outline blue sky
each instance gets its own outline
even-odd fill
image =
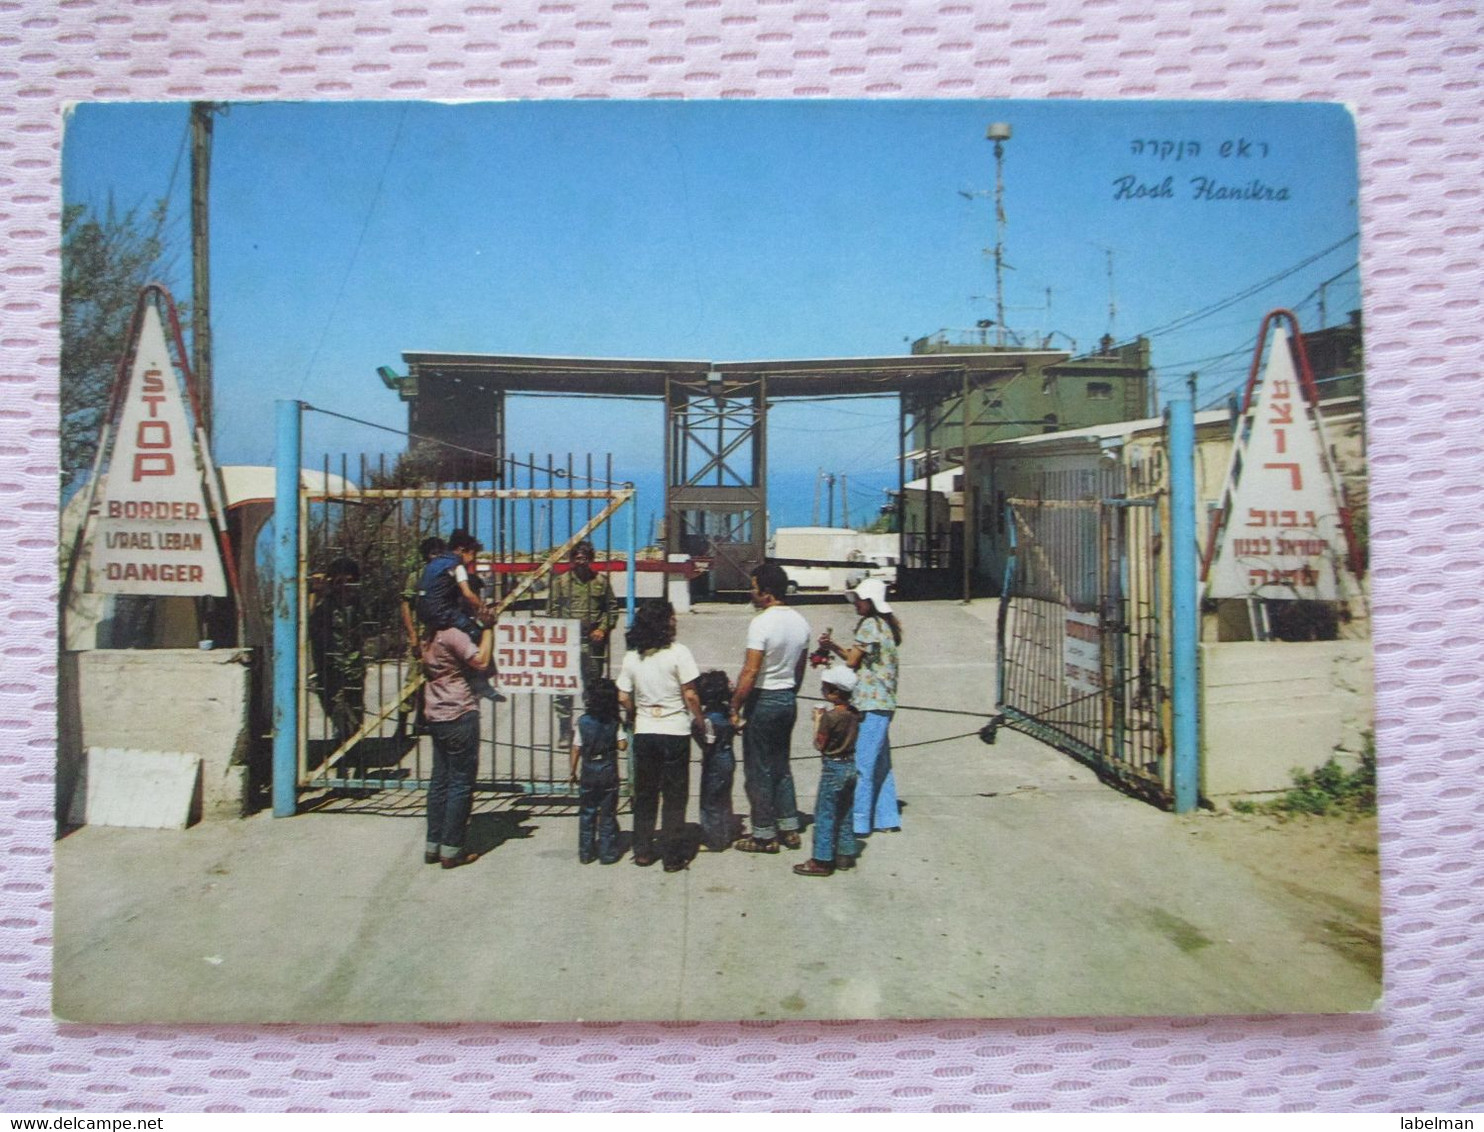
[[[1260,316],[1278,305],[1296,309],[1304,328],[1317,327],[1321,282],[1331,324],[1359,305],[1355,148],[1351,119],[1341,107],[1320,104],[1010,101],[462,103],[236,103],[215,122],[211,237],[218,460],[270,463],[274,399],[288,397],[392,427],[405,427],[405,409],[374,374],[409,350],[728,360],[905,354],[910,339],[993,316],[994,208],[986,193],[995,183],[988,122],[1009,121],[1015,134],[1005,146],[1006,322],[1027,338],[1053,332],[1087,350],[1109,329],[1120,339],[1160,328],[1287,272],[1249,296],[1153,338],[1153,358],[1162,387],[1200,370],[1199,404],[1241,381]],[[66,201],[147,209],[169,192],[167,231],[179,249],[172,289],[189,298],[187,105],[86,104],[73,111],[64,139],[63,190]],[[852,514],[896,482],[894,401],[780,406],[770,420],[775,522],[808,522],[817,467],[850,477]],[[657,405],[513,398],[509,445],[519,452],[611,451],[622,475],[657,484],[661,432]],[[396,437],[313,416],[306,430],[307,453],[395,449]],[[1223,187],[1284,189],[1286,201],[1197,199],[1197,177]],[[1200,154],[1160,155],[1144,141],[1199,142]],[[1131,196],[1121,185],[1160,186],[1169,178],[1169,195]]]

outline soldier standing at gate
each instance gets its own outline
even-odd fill
[[[554,579],[548,593],[547,616],[579,620],[581,624],[581,654],[582,680],[585,688],[596,678],[606,674],[610,635],[617,622],[617,614],[610,582],[606,574],[593,570],[595,551],[592,542],[584,540],[575,545],[569,555],[569,570]],[[573,700],[570,696],[554,697],[554,710],[558,727],[557,745],[564,748],[571,745]]]

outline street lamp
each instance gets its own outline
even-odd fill
[[[1003,201],[1003,162],[1004,142],[1012,137],[1012,129],[1008,123],[996,122],[989,125],[985,139],[994,141],[994,153],[996,164],[995,208],[996,218],[995,268],[996,278],[996,335],[997,345],[1002,348],[1006,345],[1004,328],[1005,324],[1003,285],[1003,240],[1005,221]]]

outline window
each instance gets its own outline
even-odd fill
[[[1106,382],[1088,382],[1087,387],[1087,397],[1091,400],[1111,400],[1113,395],[1113,384]]]

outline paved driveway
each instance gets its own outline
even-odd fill
[[[685,872],[577,864],[573,814],[507,797],[482,801],[472,837],[488,853],[472,867],[447,872],[423,866],[420,795],[380,796],[278,821],[266,815],[176,833],[85,827],[56,845],[55,1006],[61,1017],[94,1021],[218,1021],[901,1018],[1309,1012],[1366,1010],[1379,993],[1378,975],[1325,936],[1326,909],[1309,908],[1189,836],[1207,816],[1174,817],[1116,793],[1067,757],[1009,730],[991,748],[972,735],[991,709],[993,601],[904,605],[903,704],[893,727],[904,831],[872,838],[856,870],[820,881],[791,874],[805,853],[701,855]],[[738,670],[747,609],[708,605],[681,619],[681,635],[703,666]],[[801,723],[793,744],[801,808],[811,810],[818,766]],[[848,631],[854,620],[844,602],[800,607],[816,630]],[[736,805],[746,810],[739,768]]]

